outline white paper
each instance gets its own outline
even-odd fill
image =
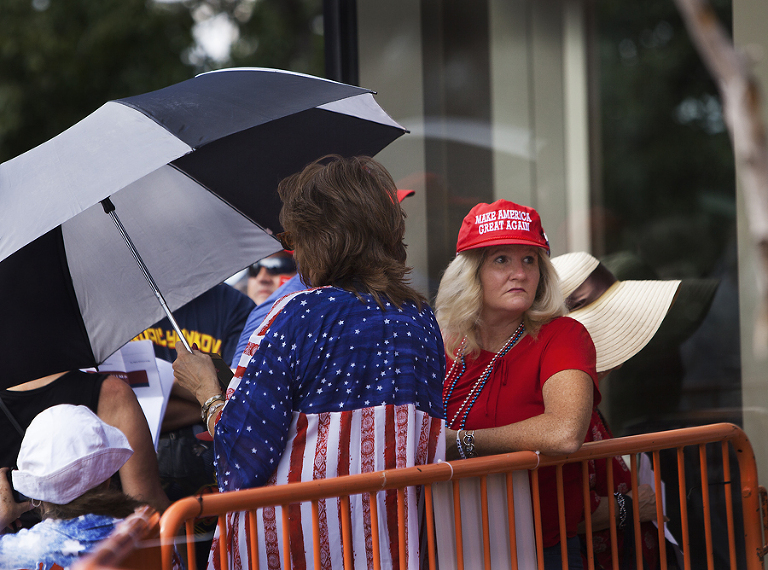
[[[156,451],[158,445],[161,425],[164,416],[173,382],[172,363],[156,358],[151,340],[129,342],[100,365],[98,371],[104,373],[113,375],[127,382],[133,390],[146,417]],[[96,369],[87,369],[88,372]]]
[[[505,473],[487,476],[489,532],[492,568],[509,568],[511,559]],[[460,479],[462,540],[464,568],[474,568],[484,559],[482,529],[481,490],[479,478]],[[528,471],[514,471],[513,476],[513,485],[515,513],[515,531],[518,568],[537,568],[532,503],[528,475]],[[453,570],[457,568],[453,494],[453,483],[449,481],[432,484],[435,525],[440,570]]]
[[[666,500],[665,485],[663,480],[661,484],[661,495],[655,491],[655,477],[649,456],[645,453],[639,453],[638,476],[638,485],[648,484],[653,488],[658,502],[660,496],[662,501],[662,511],[666,517]],[[679,545],[669,530],[668,525],[664,522],[664,533],[666,538],[675,545]],[[658,528],[655,518],[652,522]]]

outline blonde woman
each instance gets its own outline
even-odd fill
[[[567,317],[556,274],[549,259],[549,245],[537,211],[502,199],[492,204],[477,204],[464,219],[458,238],[457,255],[444,274],[436,300],[436,315],[446,344],[447,372],[442,393],[447,425],[446,449],[449,460],[521,450],[533,450],[552,455],[574,453],[584,441],[593,404],[599,402],[594,345],[584,326]],[[561,560],[554,467],[539,472],[545,568],[560,568]],[[577,528],[583,511],[580,465],[564,467],[565,509],[570,569],[582,567]]]

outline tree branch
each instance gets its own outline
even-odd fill
[[[757,355],[763,356],[768,355],[768,147],[765,127],[761,114],[761,100],[759,86],[751,72],[749,63],[745,55],[737,50],[709,4],[706,0],[675,0],[689,33],[704,63],[709,70],[720,92],[725,122],[733,145],[737,173],[746,202],[749,231],[754,244],[757,258],[758,289],[760,296],[760,312],[755,324],[754,349]]]

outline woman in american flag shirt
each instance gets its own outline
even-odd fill
[[[348,159],[330,155],[279,183],[284,248],[293,250],[302,279],[313,287],[281,298],[253,334],[225,396],[220,391],[210,358],[197,350],[180,352],[174,367],[177,380],[196,395],[213,438],[220,491],[233,490],[425,464],[444,457],[442,387],[445,370],[444,348],[437,322],[425,299],[408,285],[403,216],[392,176],[377,162],[367,156]],[[228,516],[230,568],[245,568],[251,556],[259,555],[261,568],[281,568],[290,566],[283,558],[280,508],[258,510],[259,553],[250,553],[246,532],[248,514],[234,513]],[[320,503],[321,567],[342,568],[340,502],[335,499]],[[391,492],[378,493],[379,536],[382,568],[398,568],[397,502]],[[350,497],[355,568],[373,567],[369,498]],[[311,505],[296,505],[291,508],[291,567],[313,567]],[[413,488],[406,495],[408,568],[419,568],[418,491]],[[215,537],[209,567],[218,567],[218,541]]]

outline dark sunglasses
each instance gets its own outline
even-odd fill
[[[249,276],[257,276],[262,268],[266,269],[268,273],[273,276],[296,272],[296,264],[292,257],[269,257],[260,260],[249,267]]]

